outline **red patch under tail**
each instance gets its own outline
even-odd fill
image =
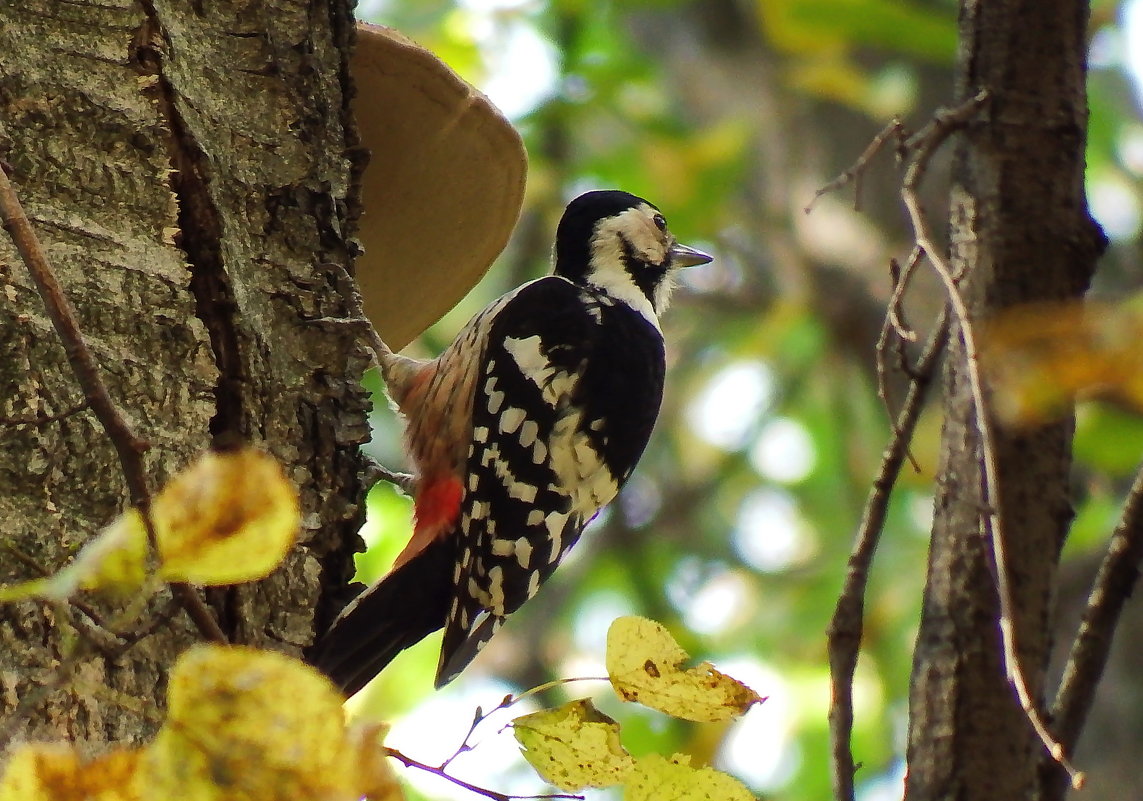
[[[393,570],[398,569],[417,555],[432,542],[449,532],[459,517],[464,490],[461,480],[453,475],[434,478],[424,477],[420,479],[415,501],[415,524],[413,534],[409,542],[397,558]]]

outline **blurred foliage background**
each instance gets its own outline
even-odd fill
[[[397,28],[432,50],[493,99],[523,132],[531,159],[526,207],[512,244],[472,295],[411,348],[424,356],[438,353],[468,317],[496,295],[546,271],[554,226],[566,201],[583,190],[616,186],[658,204],[681,240],[716,254],[714,264],[686,271],[665,322],[670,369],[664,409],[650,447],[620,499],[592,525],[573,555],[536,599],[519,612],[463,677],[441,693],[431,693],[439,636],[403,654],[354,704],[364,713],[397,722],[388,743],[427,763],[447,756],[459,744],[477,706],[494,707],[504,696],[558,677],[603,675],[603,640],[611,618],[639,613],[666,623],[690,651],[751,684],[770,700],[730,727],[681,724],[635,708],[600,702],[624,724],[625,745],[635,753],[685,751],[738,775],[765,799],[828,799],[826,632],[866,494],[888,437],[888,417],[875,391],[874,350],[890,288],[889,258],[906,259],[912,246],[898,197],[899,174],[886,152],[863,180],[860,212],[850,189],[824,197],[810,215],[803,212],[815,190],[847,167],[894,115],[919,128],[936,107],[951,104],[957,9],[951,0],[744,0],[597,2],[578,0],[378,0],[360,5],[360,17]],[[920,471],[906,470],[896,489],[867,600],[867,630],[857,678],[855,750],[862,801],[900,797],[909,671],[922,594],[940,419],[932,402],[911,449]],[[1093,210],[1113,242],[1097,277],[1094,294],[1115,300],[1139,287],[1143,130],[1139,110],[1143,62],[1143,0],[1094,3],[1090,42],[1088,188]],[[1087,586],[1143,447],[1143,421],[1119,409],[1092,404],[1078,410],[1075,478],[1077,518],[1061,580],[1058,650],[1070,640]],[[1088,772],[1092,797],[1139,797],[1143,790],[1136,757],[1143,749],[1143,684],[1127,655],[1143,624],[1138,602],[1129,609],[1103,692],[1076,763]],[[513,793],[543,792],[494,720],[482,727],[485,743],[451,767],[468,781]],[[359,559],[361,579],[382,575],[409,534],[409,503],[382,485],[370,495],[369,552]],[[911,291],[906,316],[923,340],[942,298],[934,282],[920,280]],[[400,465],[399,426],[378,395],[373,454],[388,465]],[[928,202],[937,230],[947,191],[948,148],[930,173]],[[413,772],[408,777],[426,798],[471,798],[471,794]],[[601,685],[587,682],[549,693],[544,702],[598,692]]]

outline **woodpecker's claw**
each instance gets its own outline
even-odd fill
[[[400,473],[391,471],[381,465],[377,465],[377,479],[385,481],[392,484],[401,492],[410,497],[414,496],[416,488],[416,476],[408,473]]]

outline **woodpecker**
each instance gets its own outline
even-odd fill
[[[557,228],[553,272],[501,296],[473,318],[438,359],[423,362],[393,353],[376,337],[375,350],[390,399],[406,420],[405,442],[416,472],[410,483],[415,502],[413,535],[388,575],[347,604],[310,656],[348,695],[359,690],[403,650],[438,629],[445,628],[435,682],[438,688],[455,679],[516,609],[533,596],[578,539],[585,525],[613,498],[631,474],[648,441],[660,407],[665,370],[664,341],[657,316],[667,307],[677,269],[711,262],[711,256],[677,242],[660,211],[648,201],[623,191],[592,191],[569,203]]]

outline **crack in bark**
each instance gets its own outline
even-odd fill
[[[178,226],[175,243],[185,254],[191,275],[190,289],[195,299],[196,314],[208,332],[213,358],[219,374],[215,387],[215,413],[210,422],[210,431],[214,438],[238,436],[243,440],[248,439],[249,429],[245,389],[250,382],[237,325],[238,312],[223,252],[223,225],[222,216],[210,192],[210,162],[179,110],[176,89],[164,72],[164,61],[169,44],[159,13],[152,0],[143,0],[141,4],[147,16],[134,45],[132,59],[140,71],[155,76],[156,101],[170,132],[166,140],[171,164],[171,189],[176,199]]]

